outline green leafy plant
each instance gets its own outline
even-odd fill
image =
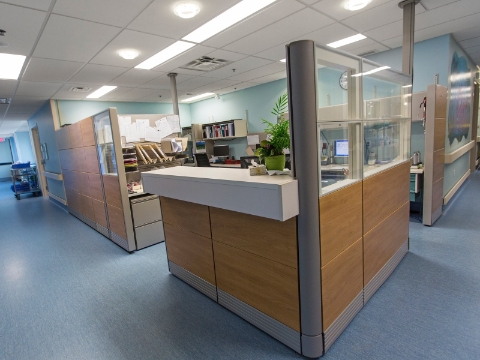
[[[261,141],[260,146],[255,152],[255,155],[262,159],[266,157],[273,156],[284,155],[284,149],[291,147],[290,146],[289,121],[282,116],[286,111],[288,107],[288,96],[286,92],[277,100],[271,113],[278,117],[278,122],[275,124],[268,121],[262,118],[262,122],[267,125],[265,132],[267,135],[267,140]]]

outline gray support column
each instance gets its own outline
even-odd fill
[[[414,38],[415,26],[415,5],[421,1],[419,0],[404,0],[398,4],[403,10],[403,41],[402,72],[406,74],[412,75],[413,73]]]
[[[298,180],[299,190],[299,202],[300,210],[297,227],[298,243],[298,260],[301,324],[302,355],[313,358],[321,356],[323,351],[321,299],[319,212],[319,183],[318,178],[319,172],[317,154],[318,150],[317,137],[317,71],[314,42],[305,40],[292,43],[286,47],[287,55],[287,71],[291,136],[292,166],[293,176]]]
[[[175,115],[179,115],[179,111],[178,98],[176,80],[177,74],[175,73],[169,73],[168,76],[170,78],[171,90],[172,96],[173,110]]]

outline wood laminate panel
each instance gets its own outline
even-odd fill
[[[210,207],[210,211],[212,234],[212,239],[238,248],[266,258],[297,269],[297,246],[296,223],[296,217],[288,220],[284,222],[226,210]]]
[[[85,161],[85,168],[86,172],[91,173],[98,174],[100,173],[98,160],[96,148],[95,146],[90,146],[88,147],[84,147]]]
[[[80,213],[81,211],[80,201],[79,199],[80,195],[73,190],[66,187],[65,191],[67,199],[66,198],[68,207]]]
[[[80,148],[76,148],[72,149],[73,158],[74,166],[73,170],[80,172],[86,172],[85,154],[84,151],[83,147],[78,147]]]
[[[92,199],[93,210],[94,212],[95,222],[101,225],[106,228],[108,228],[108,224],[106,214],[105,205],[103,201],[98,201],[94,199]]]
[[[100,175],[96,174],[88,174],[88,176],[89,196],[99,201],[103,202],[104,200],[101,179]]]
[[[323,326],[324,330],[328,328],[348,306],[363,289],[363,247],[362,238],[360,238],[338,256],[321,269],[322,286],[322,306]]]
[[[298,283],[298,274],[296,269],[216,241],[213,241],[217,287],[291,328],[300,332],[299,294]]]
[[[56,141],[58,150],[63,150],[68,149],[71,147],[70,142],[70,140],[68,128],[65,127],[60,129],[55,132]]]
[[[329,194],[319,199],[320,213],[320,231],[321,253],[321,262],[323,266],[331,261],[360,238],[363,234],[362,182],[351,185]]]
[[[65,169],[62,170],[63,174],[63,180],[65,188],[72,189],[70,190],[75,190],[76,188],[76,183],[75,172]]]
[[[89,183],[88,174],[84,172],[75,171],[74,173],[73,171],[75,178],[75,190],[81,194],[90,197],[90,190]]]
[[[112,205],[118,208],[123,208],[120,189],[119,180],[117,176],[107,175],[103,175],[103,179],[105,195],[106,201],[108,205]]]
[[[364,284],[367,285],[372,279],[408,239],[409,231],[409,216],[410,204],[408,200],[400,209],[391,215],[371,231],[364,236]]]
[[[444,180],[445,179],[441,178],[433,184],[432,199],[432,214],[434,214],[436,210],[442,207],[443,207],[444,199],[443,192]]]
[[[78,148],[83,147],[83,143],[81,129],[80,125],[78,122],[69,126],[68,125],[69,134],[72,148]]]
[[[170,224],[164,222],[164,228],[167,251],[169,260],[182,267],[201,278],[210,283],[216,286],[214,260],[212,246],[212,240],[207,238]]]
[[[433,176],[433,182],[435,182],[444,177],[444,170],[445,162],[444,149],[440,149],[434,153]]]
[[[410,171],[410,163],[406,162],[364,180],[363,185],[363,198],[364,234],[370,231],[384,220],[406,202],[409,201]]]
[[[108,217],[110,228],[111,232],[112,231],[119,236],[128,241],[127,236],[124,215],[123,210],[114,206],[107,204]]]
[[[81,121],[80,124],[82,139],[83,148],[84,147],[91,146],[95,146],[95,141],[93,125],[93,121],[92,116]]]
[[[163,220],[166,223],[179,227],[208,238],[211,238],[210,219],[209,210],[207,206],[187,202],[169,198],[161,197],[161,205]]]
[[[95,221],[95,215],[93,207],[93,202],[92,204],[93,199],[89,197],[84,195],[80,195],[81,207],[81,213],[93,221]]]
[[[446,123],[446,119],[444,118],[439,118],[435,119],[435,126],[434,143],[434,147],[433,151],[435,151],[446,148],[445,147],[445,141]]]
[[[64,150],[60,150],[59,153],[59,158],[62,170],[63,169],[74,170],[74,166],[73,153],[71,149],[68,149]]]

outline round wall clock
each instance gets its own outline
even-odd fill
[[[348,83],[347,79],[348,75],[346,71],[341,75],[341,76],[339,80],[340,87],[345,90],[349,89],[348,88]]]

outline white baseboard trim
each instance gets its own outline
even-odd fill
[[[452,199],[455,194],[463,184],[468,178],[470,175],[471,171],[469,169],[455,185],[446,195],[444,198],[444,205],[447,205],[450,200]]]

